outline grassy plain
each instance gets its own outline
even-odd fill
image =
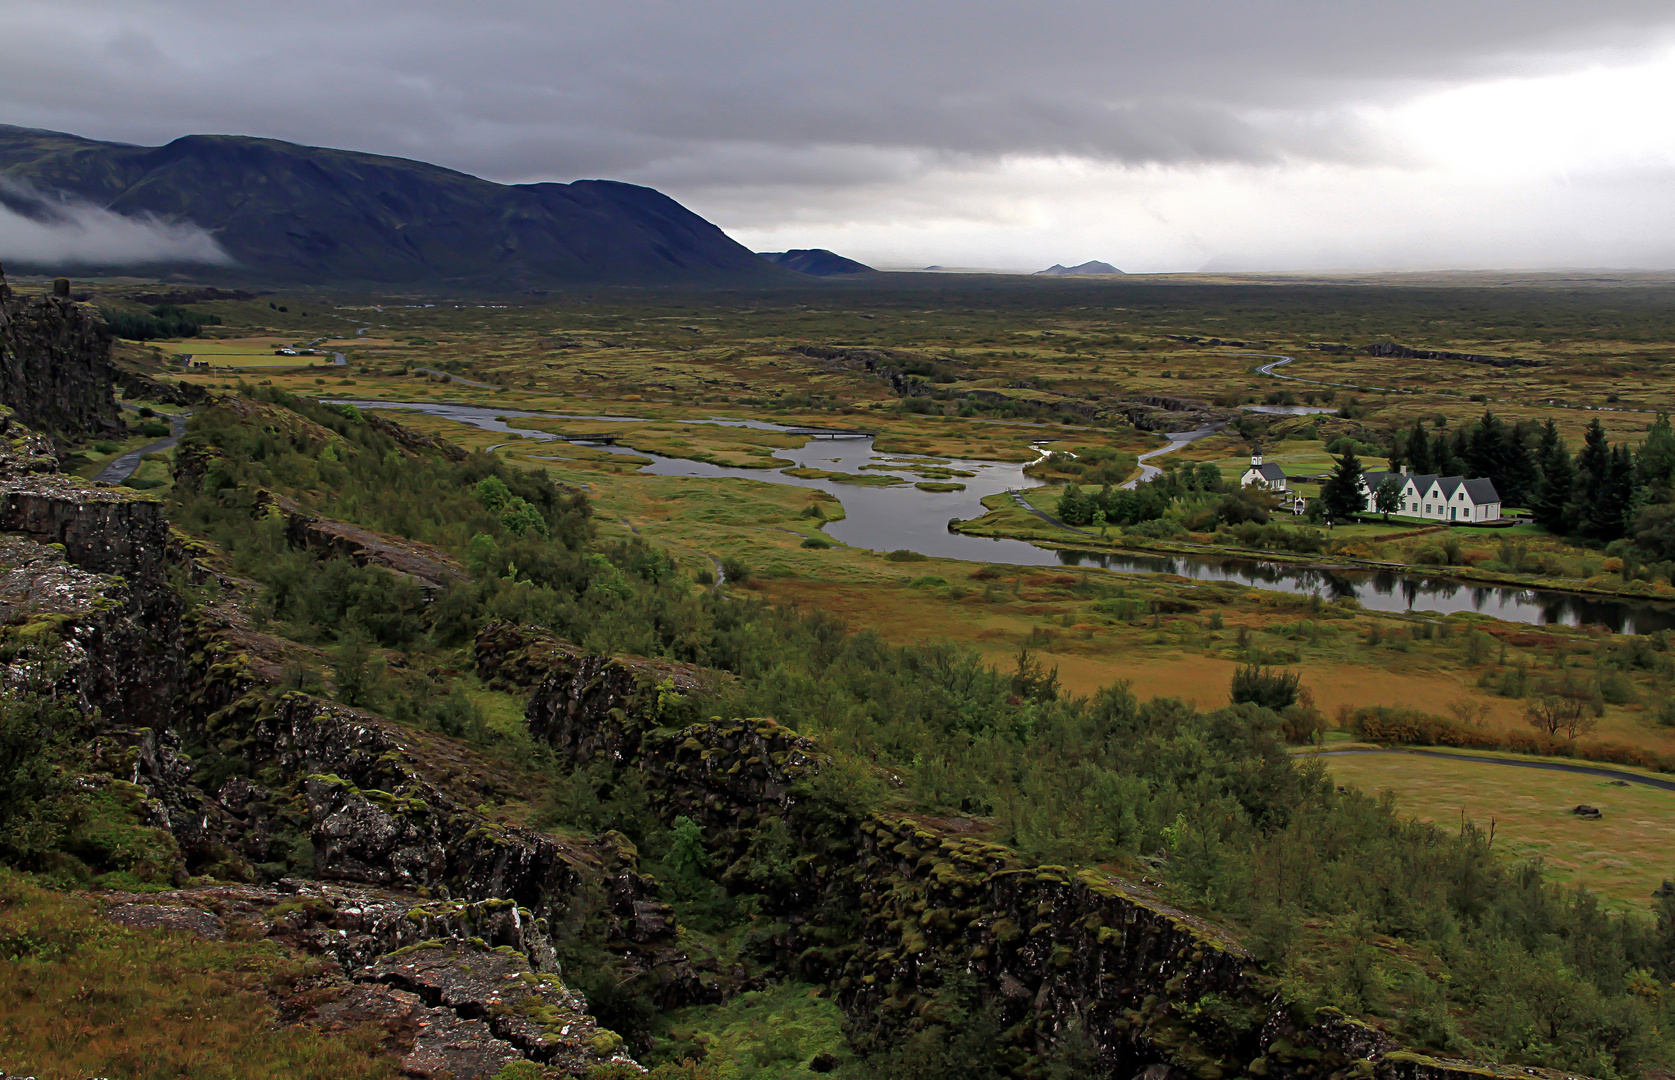
[[[1295,476],[1325,471],[1333,439],[1379,441],[1419,420],[1449,432],[1493,408],[1504,420],[1554,420],[1573,448],[1596,417],[1614,441],[1638,442],[1657,410],[1675,407],[1675,280],[1651,274],[1520,274],[1362,278],[1190,277],[1058,282],[911,277],[754,294],[599,292],[505,304],[289,295],[197,305],[224,318],[213,339],[162,345],[166,351],[235,356],[327,336],[351,361],[345,369],[185,373],[182,380],[224,389],[248,378],[310,395],[499,406],[557,414],[631,416],[644,422],[611,426],[633,450],[765,471],[802,437],[686,423],[711,416],[874,431],[879,453],[1024,462],[1049,449],[1135,453],[1164,444],[1157,431],[1213,414],[1231,422],[1173,459],[1217,464],[1230,480],[1245,468],[1253,442]],[[573,444],[519,439],[392,409],[401,422],[497,453],[590,492],[604,536],[637,534],[666,549],[694,576],[730,558],[751,568],[738,594],[829,611],[898,643],[957,640],[1008,666],[1021,646],[1034,650],[1076,694],[1124,679],[1138,692],[1219,705],[1239,664],[1264,661],[1298,670],[1322,714],[1376,704],[1439,713],[1469,703],[1487,730],[1524,729],[1525,699],[1504,693],[1508,672],[1593,671],[1617,644],[1600,629],[1516,627],[1465,614],[1431,623],[1247,588],[1086,569],[1026,570],[936,559],[902,562],[822,538],[821,522],[842,517],[841,502],[809,489],[751,480],[638,476],[641,458]],[[1643,898],[1667,870],[1656,864],[1674,817],[1664,793],[1610,791],[1570,800],[1607,803],[1604,823],[1548,818],[1576,781],[1392,755],[1332,761],[1343,781],[1393,789],[1415,813],[1496,818],[1508,852],[1546,855],[1557,873],[1587,880],[1624,902]],[[1446,537],[1458,540],[1457,572],[1489,573],[1511,546],[1544,568],[1507,581],[1675,598],[1667,584],[1624,580],[1604,555],[1526,528],[1497,533],[1396,524],[1339,528],[1334,559],[1426,565]],[[1629,668],[1584,742],[1621,742],[1675,755],[1675,730],[1654,721],[1675,677],[1656,665]],[[1100,541],[1053,526],[997,496],[976,532],[1100,548]],[[1509,363],[1389,359],[1353,351],[1377,342],[1486,355]],[[1333,411],[1316,416],[1236,415],[1239,405],[1310,404]],[[916,372],[909,392],[867,368],[869,362]],[[589,429],[587,420],[520,423],[553,433]],[[1050,515],[1059,490],[1043,486],[1027,497]],[[1260,354],[1296,357],[1273,378]],[[960,482],[925,470],[922,482]]]
[[[1417,818],[1447,826],[1464,819],[1495,826],[1495,844],[1506,856],[1521,861],[1541,859],[1555,881],[1582,885],[1605,898],[1617,910],[1643,910],[1649,894],[1670,871],[1666,854],[1675,843],[1675,793],[1642,785],[1624,784],[1593,776],[1400,753],[1347,753],[1326,756],[1327,767],[1338,782],[1355,784],[1369,791],[1393,790]],[[1581,804],[1603,811],[1598,821],[1578,816],[1570,811]]]

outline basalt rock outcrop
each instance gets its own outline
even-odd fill
[[[380,566],[425,588],[439,588],[449,583],[469,581],[469,576],[458,562],[439,549],[418,542],[380,534],[361,527],[312,514],[292,500],[268,491],[257,493],[258,511],[283,519],[288,541],[294,546],[325,554],[344,555],[360,566]]]
[[[103,320],[90,308],[61,297],[23,297],[11,295],[0,271],[0,405],[9,408],[21,422],[40,432],[69,437],[88,437],[122,428],[112,390],[111,335]]]
[[[208,399],[209,395],[202,387],[193,383],[158,380],[145,372],[118,367],[113,378],[124,400],[150,401],[184,406],[198,404]]]
[[[124,488],[99,487],[59,474],[49,443],[13,420],[5,420],[0,453],[0,533],[9,534],[0,568],[0,621],[52,630],[71,645],[82,699],[112,722],[148,727],[167,723],[179,685],[182,659],[179,630],[180,600],[167,584],[171,535],[159,501]]]
[[[1148,889],[1103,871],[1030,864],[1010,850],[931,820],[877,814],[847,793],[843,769],[812,740],[769,719],[680,721],[665,708],[675,675],[626,660],[583,655],[537,631],[500,625],[487,628],[476,652],[484,679],[529,686],[537,658],[552,665],[531,691],[527,716],[531,732],[577,763],[605,761],[640,773],[660,814],[699,822],[728,886],[757,894],[763,909],[783,921],[774,944],[783,967],[828,985],[852,1016],[885,1029],[935,1022],[947,1006],[940,993],[954,972],[973,977],[1000,1014],[1007,1040],[1020,1051],[1045,1049],[1074,1028],[1093,1042],[1104,1076],[1316,1078],[1354,1076],[1407,1080],[1463,1080],[1492,1073],[1493,1068],[1404,1052],[1378,1030],[1328,1008],[1307,1016],[1274,997],[1234,935],[1166,904]]]
[[[285,879],[271,886],[212,885],[170,892],[112,896],[107,918],[135,928],[172,930],[214,939],[268,940],[327,961],[323,976],[276,1003],[282,1019],[331,1032],[370,1022],[386,1030],[385,1049],[399,1058],[402,1074],[420,1080],[488,1080],[514,1060],[533,1060],[578,1076],[604,1063],[630,1064],[618,1035],[600,1028],[581,998],[552,973],[552,950],[533,914],[509,901],[466,902],[422,899],[398,892]]]
[[[111,793],[132,808],[136,827],[172,858],[175,885],[200,875],[249,885],[216,886],[221,913],[203,914],[203,891],[129,898],[113,916],[137,924],[216,932],[225,913],[265,919],[262,935],[334,960],[342,977],[290,1011],[294,1020],[330,1029],[368,1021],[384,1024],[409,1076],[492,1077],[509,1061],[527,1058],[578,1076],[600,1063],[631,1063],[618,1036],[599,1027],[556,971],[553,928],[586,929],[672,1005],[719,998],[716,977],[695,970],[677,946],[675,920],[623,837],[564,838],[492,818],[477,807],[512,796],[503,769],[444,739],[430,741],[381,717],[273,685],[285,672],[227,599],[188,607],[177,582],[214,582],[229,595],[242,585],[200,564],[193,544],[170,530],[158,501],[124,489],[97,486],[58,474],[50,442],[7,416],[0,445],[0,633],[10,645],[56,645],[55,693],[82,711],[87,772],[77,782],[88,793]],[[0,692],[10,692],[40,662],[32,651],[15,670],[0,662]],[[145,872],[169,881],[170,868],[147,865]]]
[[[1370,356],[1401,359],[1450,360],[1503,368],[1516,367],[1535,367],[1542,366],[1540,361],[1525,358],[1487,355],[1445,350],[1419,349],[1392,342],[1380,342],[1365,346],[1360,351]]]

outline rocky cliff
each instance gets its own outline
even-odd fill
[[[481,676],[500,685],[532,685],[527,714],[531,732],[577,763],[603,761],[640,772],[664,818],[686,817],[701,824],[724,883],[755,894],[784,924],[777,943],[784,968],[825,984],[861,1023],[897,1030],[935,1022],[949,1005],[941,993],[954,973],[976,978],[983,995],[1000,1009],[1006,1040],[1020,1052],[1045,1050],[1074,1029],[1093,1041],[1104,1076],[1315,1078],[1354,1076],[1409,1080],[1457,1080],[1512,1071],[1407,1053],[1375,1029],[1328,1008],[1306,1016],[1274,996],[1233,934],[1162,903],[1150,890],[1106,872],[1030,864],[1005,847],[960,834],[956,823],[875,813],[847,793],[840,767],[813,741],[769,719],[682,722],[668,704],[696,674],[664,665],[586,655],[535,631],[500,624],[485,629],[476,646]]]
[[[561,838],[490,818],[476,806],[506,800],[504,769],[442,739],[428,741],[384,718],[275,686],[284,671],[268,657],[289,645],[248,629],[232,603],[187,603],[177,582],[211,582],[231,596],[242,584],[199,563],[193,544],[170,530],[157,500],[123,489],[98,487],[58,474],[50,440],[0,415],[0,640],[17,669],[0,659],[0,691],[23,679],[50,642],[61,669],[53,691],[80,706],[88,772],[77,781],[84,791],[116,794],[175,863],[140,868],[154,880],[245,882],[118,898],[111,917],[132,924],[270,939],[332,960],[330,993],[279,1004],[289,1020],[332,1030],[363,1021],[384,1025],[406,1076],[486,1080],[512,1060],[533,1060],[576,1076],[609,1061],[631,1065],[619,1037],[599,1026],[557,972],[552,929],[589,920],[588,930],[675,1004],[716,998],[720,991],[675,948],[675,921],[625,839]]]
[[[12,295],[0,271],[0,405],[10,409],[23,424],[41,432],[81,439],[122,427],[112,389],[111,334],[92,308],[63,298],[45,296],[24,298]]]

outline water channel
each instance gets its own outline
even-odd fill
[[[1618,632],[1643,633],[1675,628],[1675,604],[1592,596],[1587,594],[1481,585],[1435,575],[1302,565],[1256,559],[1051,550],[1018,540],[971,537],[947,531],[950,518],[975,519],[987,512],[980,501],[987,496],[1037,485],[1023,475],[1023,464],[875,453],[871,437],[816,438],[800,449],[776,449],[775,456],[803,467],[834,472],[895,476],[907,482],[890,488],[788,476],[776,469],[744,469],[662,456],[625,447],[600,446],[609,451],[652,461],[637,471],[646,475],[703,478],[735,478],[822,490],[841,500],[847,516],[824,527],[827,534],[842,543],[878,551],[911,550],[930,557],[1023,566],[1096,566],[1125,573],[1170,574],[1205,583],[1222,582],[1331,600],[1352,596],[1369,610],[1393,612],[1475,612],[1509,621],[1536,624],[1601,625]],[[578,420],[593,423],[648,423],[647,418],[540,413],[488,406],[339,399],[338,403],[371,409],[408,409],[528,440],[558,441],[560,436],[507,423],[522,418]],[[925,492],[914,487],[915,469],[929,466],[973,473],[953,478],[966,488],[957,492]],[[688,423],[781,431],[792,429],[764,421],[716,419]]]

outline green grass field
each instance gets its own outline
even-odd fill
[[[1326,765],[1337,782],[1354,784],[1369,792],[1395,791],[1401,807],[1418,818],[1449,828],[1464,818],[1495,829],[1495,846],[1511,859],[1542,859],[1555,880],[1584,886],[1606,898],[1616,910],[1644,910],[1651,892],[1675,873],[1675,793],[1640,785],[1620,786],[1598,777],[1400,753],[1327,755]],[[1604,813],[1600,820],[1585,819],[1569,812],[1579,804],[1591,805]]]

